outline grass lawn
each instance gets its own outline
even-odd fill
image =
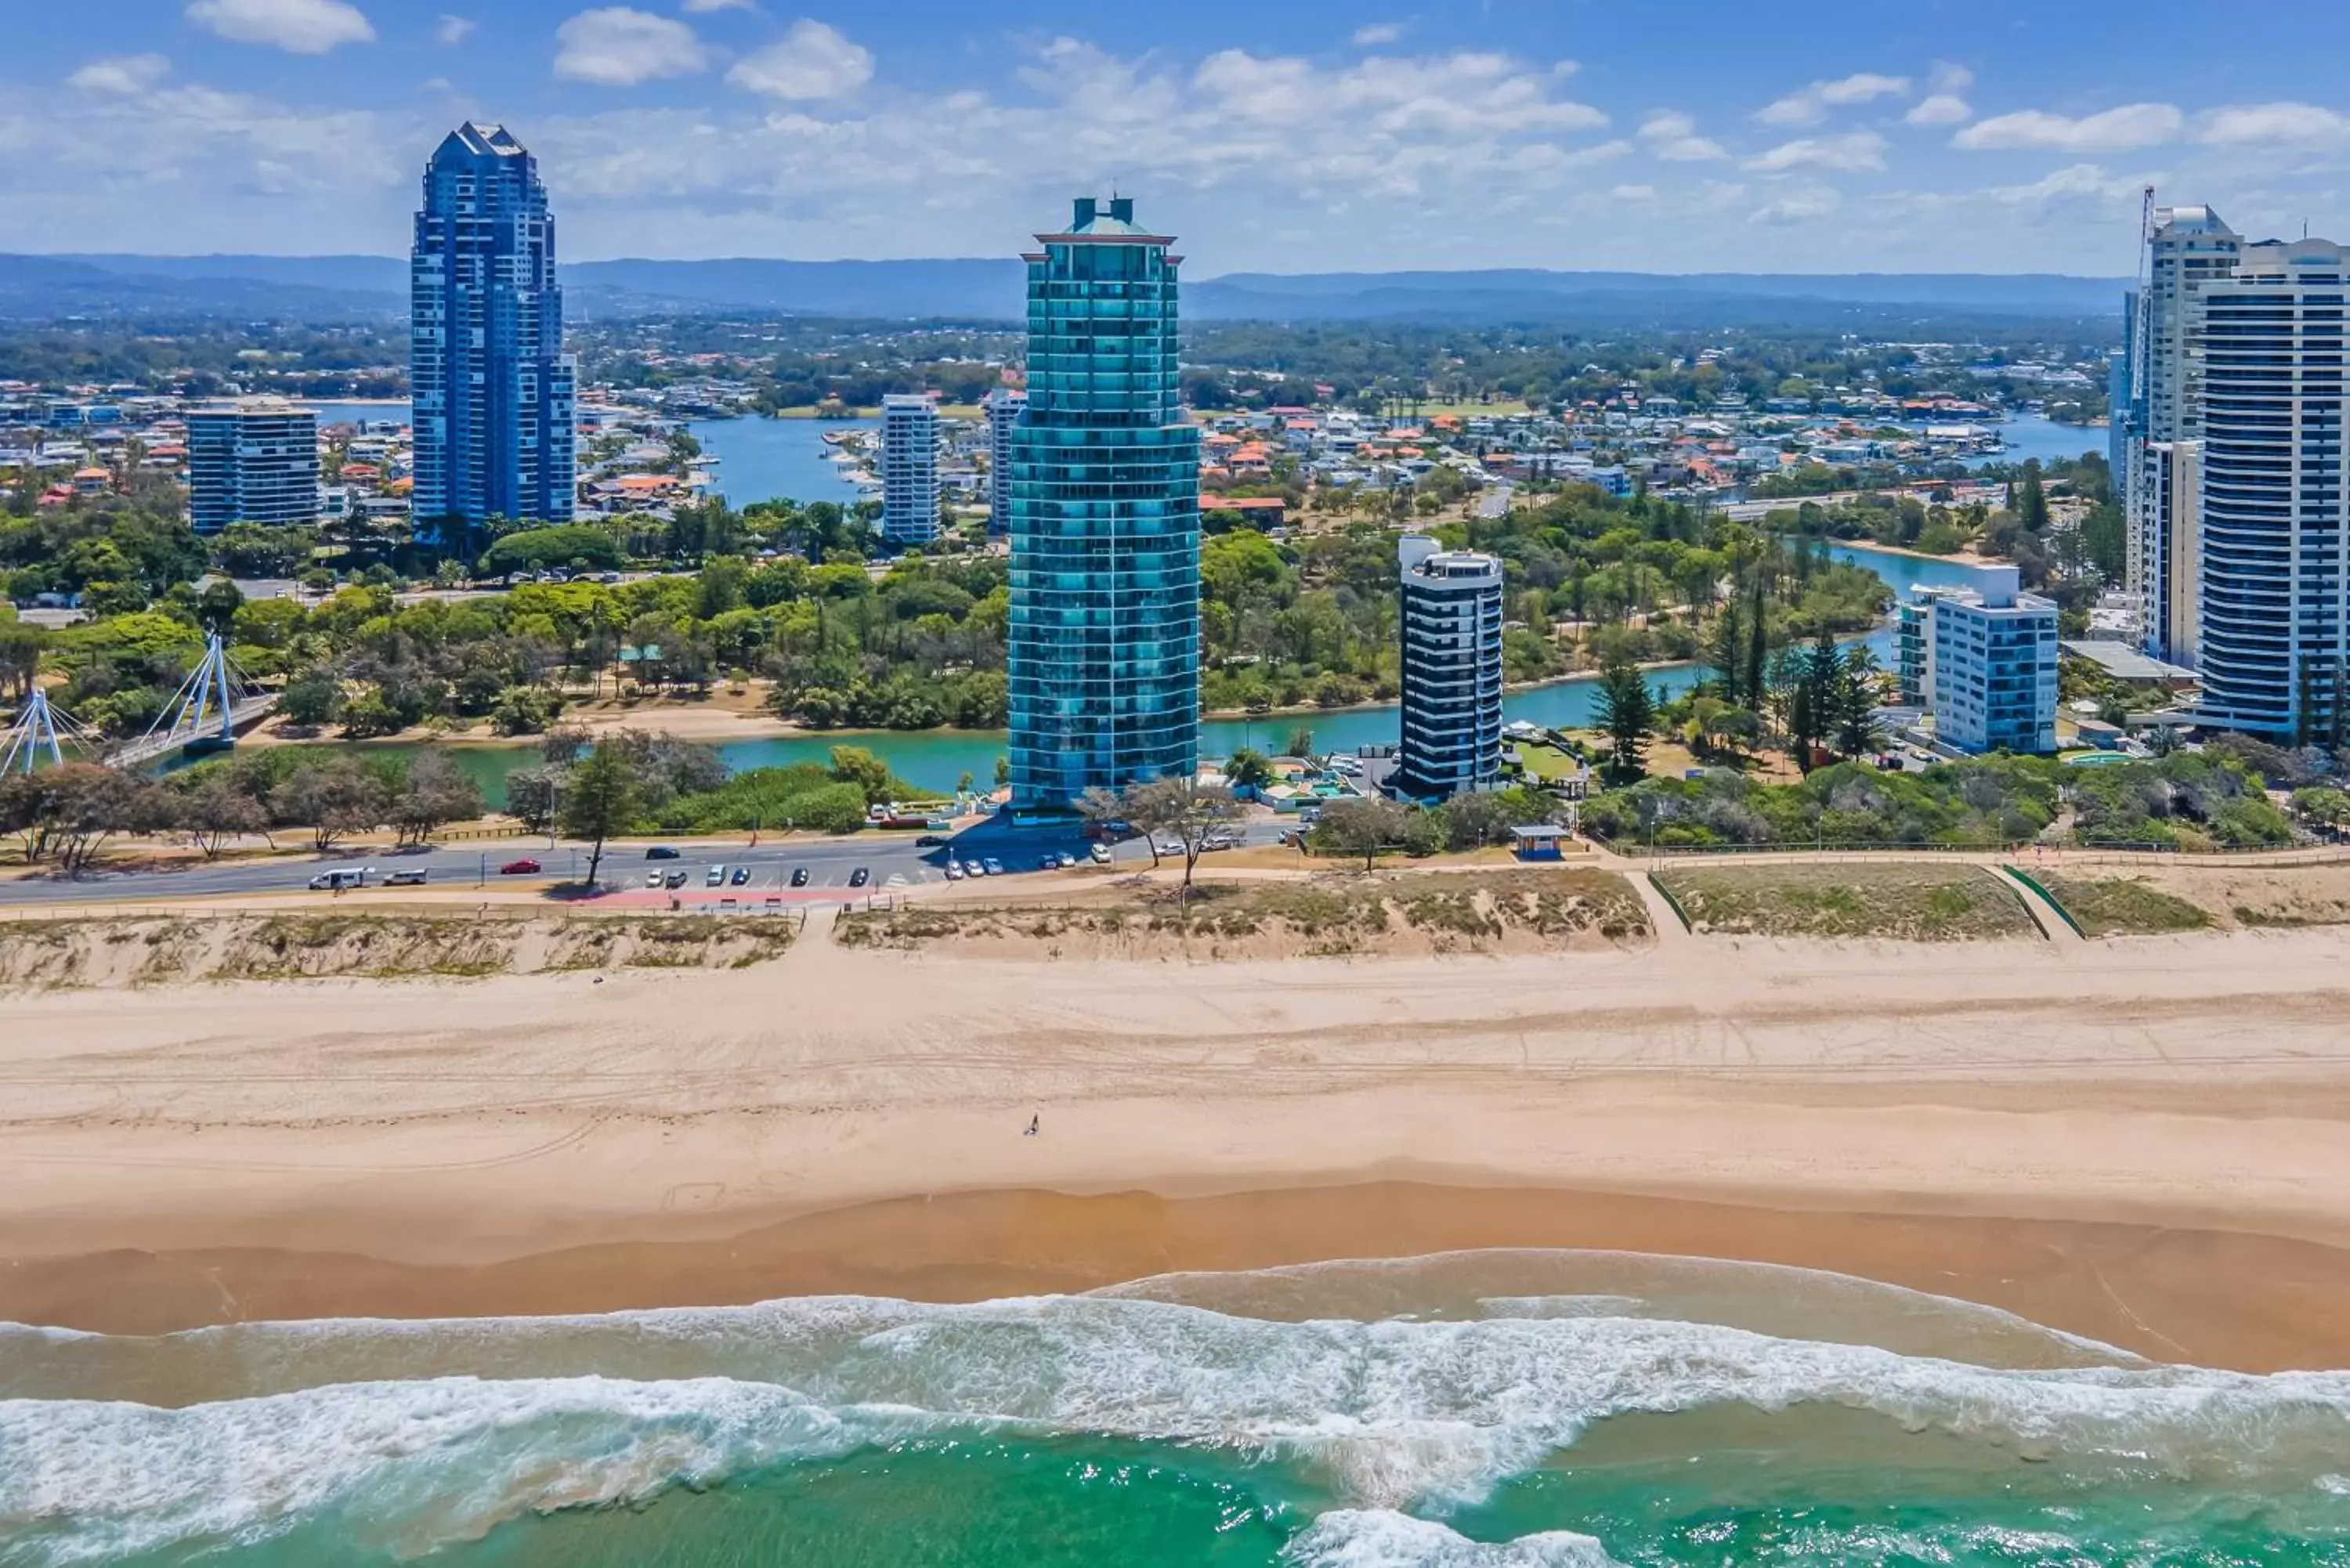
[[[1553,746],[1521,742],[1516,748],[1516,757],[1530,777],[1547,782],[1574,777],[1583,766],[1571,753]]]
[[[1862,864],[1809,864],[1676,868],[1654,874],[1687,914],[1694,929],[1709,933],[1939,941],[2037,936],[2038,930],[2019,894],[1986,868],[1970,866]]]
[[[2136,877],[2099,878],[2049,873],[2038,875],[2038,880],[2076,920],[2087,937],[2171,933],[2206,929],[2215,923],[2210,913],[2199,906]]]

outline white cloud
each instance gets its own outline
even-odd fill
[[[1883,155],[1887,146],[1886,138],[1873,131],[1858,131],[1831,137],[1799,139],[1780,145],[1744,162],[1746,169],[1767,173],[1783,172],[1796,169],[1812,168],[1850,172],[1881,171],[1885,166]]]
[[[555,188],[567,256],[1010,254],[1064,214],[1068,194],[1117,185],[1139,196],[1144,222],[1182,236],[1194,277],[1227,271],[1557,265],[1565,236],[1579,266],[1803,270],[1830,253],[1868,270],[2098,270],[2135,219],[2137,183],[2183,189],[2253,157],[2275,213],[2322,211],[2330,175],[2296,179],[2292,157],[2268,157],[2251,119],[2203,99],[2188,109],[2177,168],[2147,155],[2024,155],[2007,164],[1913,157],[1895,122],[1928,88],[1921,61],[1918,90],[1809,130],[1756,139],[1752,123],[1665,104],[1611,101],[1620,136],[1544,58],[1417,47],[1349,52],[1341,28],[1334,54],[1109,49],[1073,37],[1037,47],[983,88],[932,90],[880,71],[843,98],[785,99],[732,88],[664,105],[647,88],[604,102],[564,85],[522,132]],[[297,75],[301,102],[278,102],[179,82],[189,58],[141,92],[69,87],[61,79],[94,49],[0,97],[0,200],[18,250],[137,250],[165,223],[178,249],[301,252],[333,233],[351,250],[397,251],[416,200],[415,168],[469,103],[407,87],[456,57],[429,42],[444,8],[497,24],[479,0],[432,0],[400,11],[359,0],[372,15],[400,21],[424,60],[382,83],[388,107],[353,109],[345,84]],[[763,0],[756,16],[721,13],[760,44],[782,38],[799,9]],[[2323,136],[2323,119],[2251,104],[2267,135]],[[1685,162],[1659,156],[1660,149],[1712,132],[1732,156]],[[1887,173],[1843,171],[1877,160],[1922,187],[1916,196],[1886,192]],[[699,26],[677,0],[629,0],[637,9]],[[334,161],[302,161],[286,148],[335,145]],[[553,24],[608,0],[575,0],[546,16]],[[742,62],[708,48],[712,73]],[[1843,140],[1873,130],[1889,144]]]
[[[1753,116],[1761,123],[1777,126],[1809,126],[1825,119],[1830,108],[1864,104],[1880,97],[1906,95],[1912,86],[1908,78],[1860,72],[1843,78],[1818,81],[1766,106]]]
[[[1935,93],[1927,97],[1912,107],[1904,117],[1905,122],[1912,126],[1938,127],[1962,123],[1972,116],[1972,108],[1965,99],[1954,93]]]
[[[372,42],[376,36],[367,17],[346,0],[191,0],[184,12],[189,20],[233,41],[265,45],[301,54],[324,54],[343,44]]]
[[[1369,47],[1394,44],[1401,38],[1403,32],[1402,25],[1394,23],[1369,24],[1359,28],[1352,35],[1352,41],[1357,47]]]
[[[159,84],[170,73],[171,62],[160,54],[149,53],[130,56],[101,57],[86,64],[67,77],[67,85],[81,90],[112,94],[131,95],[146,92]]]
[[[1503,54],[1466,51],[1416,59],[1377,56],[1340,71],[1326,71],[1297,57],[1260,57],[1236,47],[1208,56],[1193,75],[1193,85],[1222,112],[1242,121],[1295,126],[1351,120],[1385,134],[1467,137],[1589,130],[1606,127],[1608,117],[1591,106],[1551,96],[1551,85],[1564,74],[1557,67],[1542,74]]]
[[[2205,143],[2225,147],[2262,146],[2328,146],[2350,143],[2350,115],[2320,106],[2293,100],[2261,104],[2229,106],[2199,116],[2195,139]]]
[[[1974,83],[1973,71],[1952,62],[1936,61],[1929,74],[1929,95],[1910,109],[1904,118],[1907,124],[1921,127],[1938,127],[1960,124],[1972,117],[1972,107],[1963,95]]]
[[[682,10],[689,14],[706,14],[729,9],[753,9],[753,0],[684,0]]]
[[[869,51],[824,23],[804,18],[794,23],[784,38],[741,60],[729,71],[727,80],[739,87],[779,99],[803,100],[837,98],[855,91],[873,78],[875,62]]]
[[[1640,124],[1637,135],[1653,155],[1667,161],[1702,161],[1727,158],[1727,151],[1718,141],[1698,135],[1693,117],[1680,111],[1662,110],[1651,114]]]
[[[631,86],[648,79],[697,74],[710,64],[709,52],[686,23],[623,6],[607,6],[584,11],[566,20],[556,30],[558,51],[553,68],[558,77],[606,86]]]
[[[2148,102],[2129,105],[2076,119],[2040,110],[2024,110],[1982,120],[1957,133],[1951,145],[1975,151],[2049,150],[2078,153],[2126,151],[2171,140],[2180,133],[2185,120],[2180,111],[2171,104]]]
[[[445,46],[454,46],[462,43],[478,28],[478,21],[452,14],[442,14],[435,29],[436,41]]]
[[[1841,207],[1841,198],[1835,190],[1823,186],[1812,186],[1792,192],[1768,203],[1752,213],[1752,223],[1767,225],[1790,225],[1812,222],[1832,215]]]
[[[1882,199],[1895,207],[1947,224],[1960,213],[1971,223],[1995,224],[2000,218],[2020,219],[2042,226],[2054,220],[2074,223],[2093,234],[2136,217],[2146,184],[2159,182],[2154,174],[2116,174],[2097,163],[2083,162],[2064,166],[2027,183],[1958,191],[1895,192]]]

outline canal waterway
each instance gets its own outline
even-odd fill
[[[938,729],[923,731],[833,731],[726,742],[716,748],[730,770],[827,763],[834,746],[854,745],[872,751],[909,783],[944,793],[954,789],[966,774],[983,789],[992,785],[997,758],[1005,754],[1005,732]],[[1204,757],[1222,757],[1242,747],[1278,752],[1295,729],[1311,730],[1317,751],[1342,751],[1395,742],[1399,739],[1399,708],[1391,704],[1204,721],[1199,750]],[[1503,701],[1507,718],[1562,729],[1589,727],[1599,713],[1596,677],[1584,675],[1512,691]],[[1905,598],[1914,587],[1973,587],[1983,574],[1964,563],[1837,544],[1829,550],[1834,558],[1874,571]],[[533,749],[526,745],[466,745],[445,748],[449,755],[481,783],[494,803],[502,801],[504,772],[525,764]],[[1650,687],[1664,698],[1678,697],[1708,673],[1694,665],[1662,668],[1649,672]],[[1882,629],[1868,639],[1889,662],[1891,632]]]

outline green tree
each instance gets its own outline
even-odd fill
[[[1237,789],[1261,789],[1273,782],[1275,776],[1269,760],[1262,753],[1251,748],[1242,748],[1234,751],[1227,760],[1224,772],[1232,785]]]
[[[380,778],[353,757],[334,756],[314,761],[306,759],[269,792],[271,814],[281,822],[310,827],[314,847],[323,853],[349,834],[369,831],[383,825],[389,813],[388,793]]]
[[[1599,726],[1607,734],[1609,744],[1608,770],[1618,780],[1637,779],[1646,773],[1646,744],[1656,725],[1656,702],[1638,667],[1619,655],[1602,670],[1599,682]]]
[[[2018,523],[2023,532],[2035,535],[2045,535],[2049,525],[2049,514],[2040,462],[2031,458],[2024,463],[2014,507]]]
[[[1299,725],[1291,729],[1285,742],[1284,754],[1290,757],[1305,759],[1314,756],[1315,732],[1310,726]]]
[[[218,856],[230,839],[243,835],[265,833],[269,821],[261,803],[241,786],[227,768],[203,766],[183,776],[190,781],[182,785],[174,780],[178,828],[208,860]]]
[[[509,771],[505,783],[506,811],[533,833],[545,833],[553,826],[567,767],[558,763],[546,763]]]
[[[278,711],[287,724],[307,728],[318,728],[338,718],[346,701],[342,682],[334,670],[324,665],[312,665],[298,671],[289,680],[279,696]]]
[[[480,787],[439,750],[427,749],[412,756],[404,783],[390,802],[390,819],[403,843],[422,844],[442,826],[480,816],[484,805]]]
[[[1163,834],[1180,844],[1184,861],[1183,892],[1188,895],[1198,860],[1212,836],[1242,814],[1232,790],[1221,785],[1205,785],[1191,777],[1172,777],[1134,785],[1123,792],[1122,805],[1124,818],[1153,839],[1155,862],[1158,838]]]
[[[835,780],[858,785],[864,791],[868,806],[888,804],[892,798],[896,781],[887,764],[868,749],[837,745],[829,753],[830,770]]]
[[[1379,796],[1336,802],[1323,810],[1312,834],[1316,842],[1343,854],[1362,856],[1366,871],[1372,870],[1380,849],[1403,840],[1410,815],[1398,803]]]
[[[606,840],[627,830],[639,813],[644,792],[642,781],[632,757],[621,748],[608,742],[598,744],[564,779],[555,818],[564,836],[591,844],[586,887],[595,888]]]
[[[1864,643],[1856,643],[1843,652],[1832,677],[1835,702],[1833,727],[1835,748],[1846,756],[1856,758],[1883,745],[1883,729],[1875,716],[1882,668],[1875,653]]]
[[[216,577],[205,585],[198,597],[197,614],[199,621],[206,630],[226,637],[232,632],[239,611],[245,599],[234,582],[224,577]]]

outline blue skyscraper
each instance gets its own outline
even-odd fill
[[[1078,199],[1068,231],[1037,235],[1042,251],[1028,255],[1027,402],[1011,433],[1009,707],[1013,807],[1036,815],[1066,808],[1087,790],[1188,774],[1196,770],[1200,659],[1198,432],[1178,406],[1178,258],[1167,254],[1171,240],[1137,226],[1130,199]]]
[[[555,227],[533,157],[502,128],[481,129],[469,122],[445,139],[426,168],[411,257],[411,377],[414,430],[413,514],[419,539],[436,542],[452,521],[473,528],[488,518],[567,523],[574,512],[574,367],[562,352],[562,297],[556,278]]]

